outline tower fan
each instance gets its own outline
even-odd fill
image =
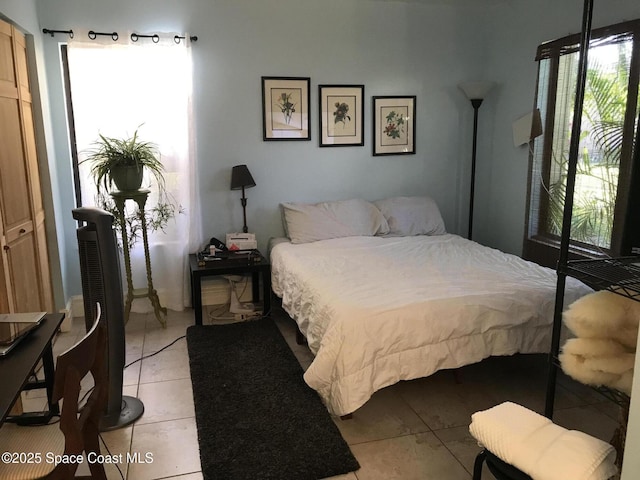
[[[123,292],[119,257],[117,249],[117,243],[113,226],[114,217],[108,212],[98,208],[82,207],[72,210],[73,218],[85,224],[77,229],[86,329],[89,330],[95,316],[96,304],[100,303],[107,330],[107,372],[109,381],[106,410],[99,427],[102,431],[111,430],[123,427],[133,422],[141,416],[144,411],[144,405],[139,399],[122,395],[123,385],[123,372],[125,361],[125,338]]]

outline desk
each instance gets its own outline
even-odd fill
[[[38,328],[28,334],[7,356],[0,359],[0,384],[2,388],[0,392],[0,411],[2,416],[0,424],[6,421],[12,421],[22,423],[47,423],[51,417],[60,413],[58,404],[52,404],[52,395],[55,370],[52,347],[52,340],[64,318],[64,314],[47,314]],[[46,388],[49,410],[32,414],[27,413],[21,416],[7,418],[8,413],[23,389]],[[42,357],[45,380],[28,384],[28,379]]]
[[[192,300],[196,325],[202,325],[202,314],[201,281],[203,277],[221,275],[240,275],[246,273],[252,273],[252,296],[255,303],[259,298],[259,285],[260,275],[262,275],[263,295],[263,315],[269,315],[271,307],[271,270],[269,262],[261,255],[258,261],[244,261],[239,259],[211,261],[207,262],[203,265],[200,265],[196,254],[190,254],[189,257],[191,282]]]

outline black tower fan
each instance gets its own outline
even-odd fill
[[[104,431],[123,427],[131,423],[141,416],[145,407],[139,399],[122,395],[123,383],[123,372],[125,361],[125,335],[123,293],[119,257],[113,224],[114,218],[109,212],[96,208],[82,207],[72,210],[73,218],[85,224],[77,229],[77,238],[78,242],[86,329],[90,329],[96,314],[96,303],[101,303],[102,317],[106,321],[108,339],[107,352],[107,368],[109,383],[106,411],[99,428]]]

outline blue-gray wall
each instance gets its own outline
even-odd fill
[[[269,237],[283,234],[277,205],[284,201],[313,201],[357,197],[373,200],[391,195],[431,194],[440,205],[449,230],[464,233],[472,111],[469,103],[456,86],[461,81],[477,78],[482,67],[482,58],[473,47],[480,35],[476,14],[448,6],[362,0],[236,0],[164,2],[150,1],[44,0],[37,2],[40,26],[55,29],[93,29],[97,31],[178,31],[198,35],[198,41],[193,45],[195,134],[197,145],[197,167],[201,193],[203,244],[210,235],[224,238],[224,233],[240,229],[242,216],[238,192],[229,191],[230,170],[234,164],[247,163],[258,185],[248,191],[248,223],[264,250]],[[262,142],[260,76],[309,76],[311,80],[311,142]],[[74,226],[69,212],[73,207],[73,199],[57,42],[65,37],[44,38],[55,145],[55,166],[60,176],[63,209],[60,224],[66,238],[66,294],[80,294]],[[365,147],[318,148],[317,84],[365,84]],[[371,95],[417,95],[416,156],[372,157],[371,153]]]

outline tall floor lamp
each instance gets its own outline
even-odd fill
[[[250,188],[256,186],[256,184],[247,166],[245,165],[237,165],[232,168],[231,186],[231,190],[242,190],[242,195],[241,202],[243,210],[243,232],[246,233],[248,232],[246,217],[246,210],[247,200],[245,196],[245,188]]]
[[[474,198],[475,175],[476,163],[477,141],[478,111],[485,97],[494,85],[492,82],[467,82],[459,84],[459,87],[471,102],[474,112],[473,140],[471,173],[470,194],[469,219],[468,228],[468,239],[472,239],[473,218]]]

